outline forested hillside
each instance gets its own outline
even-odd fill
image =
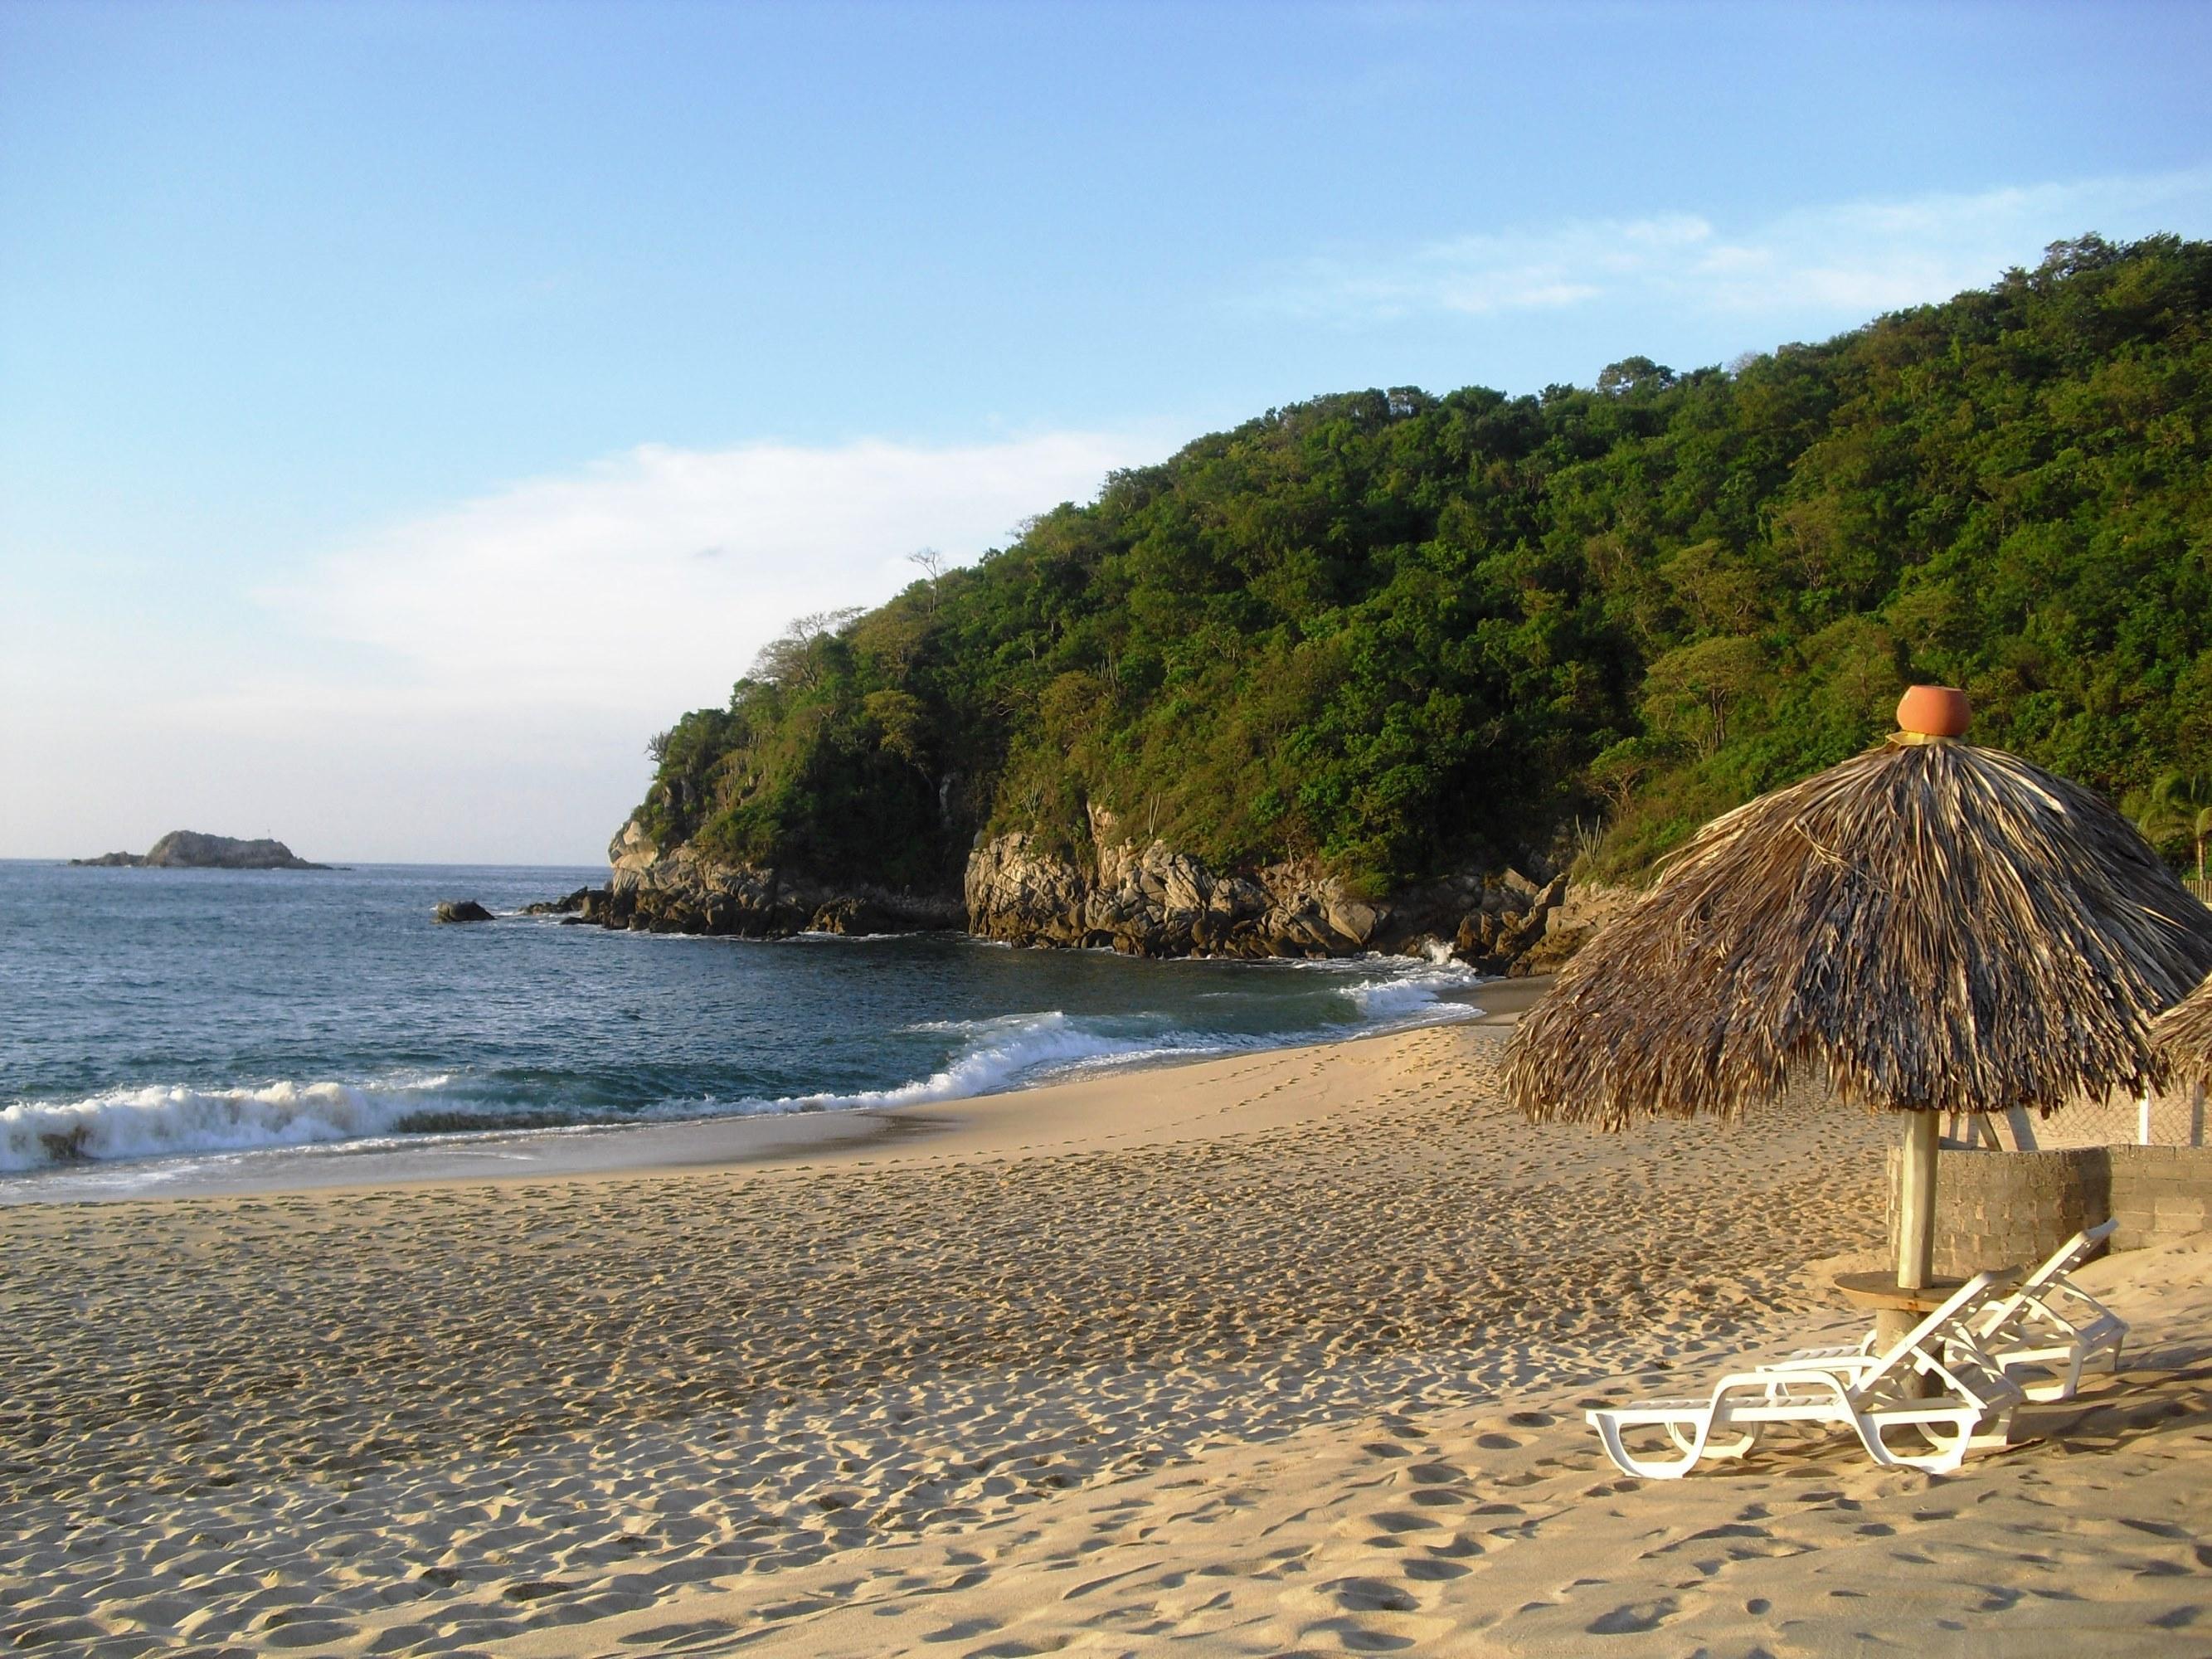
[[[1223,868],[1308,857],[1369,895],[1533,847],[1574,849],[1594,874],[1633,874],[1715,811],[1852,753],[1887,731],[1899,689],[1916,678],[1964,685],[1977,703],[1976,740],[2015,750],[2141,810],[2177,856],[2187,842],[2193,793],[2212,789],[2212,245],[2161,237],[2121,246],[2089,237],[1948,303],[1888,316],[1838,338],[1682,374],[1638,358],[1538,396],[1400,389],[1322,398],[1200,440],[1163,464],[1111,475],[1092,504],[1054,507],[977,565],[927,577],[877,611],[813,619],[764,653],[724,708],[691,713],[665,735],[641,824],[663,847],[687,839],[714,859],[951,891],[979,830],[1028,829],[1083,848],[1092,805],[1110,808],[1123,836],[1161,840]]]

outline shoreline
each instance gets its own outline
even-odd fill
[[[236,1154],[183,1153],[168,1159],[121,1160],[0,1178],[0,1210],[27,1206],[180,1202],[214,1198],[608,1178],[720,1170],[768,1170],[902,1159],[926,1146],[933,1157],[1034,1150],[1031,1119],[1056,1121],[1092,1112],[1103,1097],[1128,1096],[1130,1122],[1105,1139],[1170,1133],[1182,1120],[1169,1101],[1279,1057],[1293,1066],[1306,1057],[1439,1028],[1508,1028],[1551,984],[1545,976],[1489,981],[1440,996],[1439,1001],[1481,1006],[1475,1018],[1435,1021],[1329,1041],[1204,1057],[1152,1059],[1073,1079],[1058,1079],[943,1101],[532,1130],[259,1149]],[[1131,1080],[1188,1073],[1182,1087],[1146,1086]]]

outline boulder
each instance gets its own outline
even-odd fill
[[[434,909],[434,921],[441,924],[486,921],[494,920],[492,913],[473,900],[441,902]]]
[[[586,886],[578,889],[557,899],[532,902],[523,907],[523,914],[532,915],[572,915],[586,912],[596,900],[604,900],[608,890]]]

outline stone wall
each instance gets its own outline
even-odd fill
[[[2116,1249],[2127,1249],[2212,1229],[2212,1148],[2123,1146],[2105,1149],[2111,1161],[2110,1213],[2120,1222],[2112,1240]]]
[[[2033,1263],[2045,1258],[2074,1232],[2112,1217],[2119,1220],[2111,1248],[2128,1250],[2212,1228],[2212,1148],[2123,1146],[2025,1152],[1945,1149],[1938,1161],[1935,1271],[1960,1277],[1984,1268]],[[1890,1153],[1891,1237],[1895,1237],[1899,1153]]]

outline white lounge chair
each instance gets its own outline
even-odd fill
[[[2072,1398],[2087,1367],[2117,1370],[2128,1328],[2124,1322],[2069,1278],[2110,1237],[2118,1224],[2112,1219],[2076,1233],[2028,1275],[1990,1304],[1972,1322],[1974,1340],[2021,1388],[2026,1399],[2040,1403]],[[1804,1348],[1759,1370],[1796,1372],[1814,1368],[1850,1376],[1876,1363],[1872,1334],[1856,1346]]]
[[[1611,1460],[1626,1473],[1648,1479],[1680,1479],[1705,1458],[1740,1458],[1752,1449],[1762,1428],[1775,1423],[1822,1424],[1851,1427],[1876,1463],[1943,1473],[1958,1468],[1971,1444],[1998,1431],[2024,1395],[1979,1344],[1973,1326],[2006,1291],[2002,1281],[1987,1273],[1974,1278],[1881,1356],[1853,1355],[1833,1364],[1777,1365],[1723,1376],[1705,1399],[1648,1401],[1586,1412]],[[1624,1434],[1634,1429],[1662,1429],[1679,1455],[1668,1459],[1628,1450]],[[1929,1443],[1926,1452],[1899,1450],[1887,1437],[1903,1429],[1916,1431]],[[1925,1396],[1918,1392],[1923,1376],[1940,1389]]]
[[[1978,1322],[1977,1334],[1983,1346],[2021,1386],[2027,1400],[2042,1402],[2070,1399],[2077,1390],[2084,1370],[2094,1365],[2117,1371],[2128,1328],[2124,1322],[2069,1278],[2112,1232],[2118,1222],[2109,1220],[2078,1233]]]

